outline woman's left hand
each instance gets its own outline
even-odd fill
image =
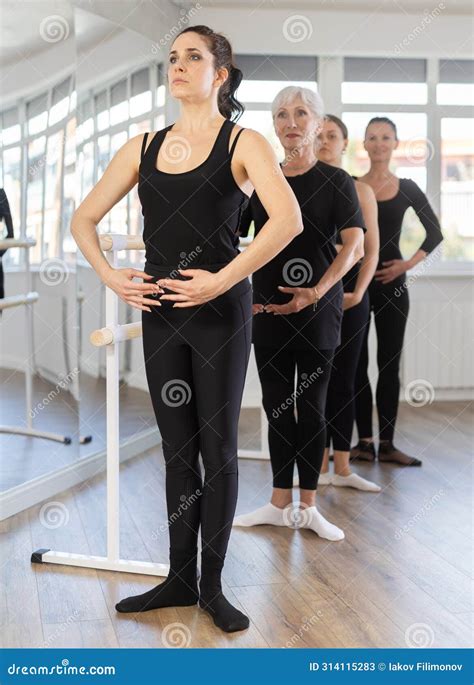
[[[211,300],[226,291],[226,287],[222,279],[219,274],[207,271],[203,269],[186,269],[177,271],[180,275],[192,277],[190,279],[184,280],[169,278],[164,278],[157,281],[158,285],[173,291],[173,294],[163,294],[158,300],[171,300],[175,302],[172,308],[181,308],[199,305]]]
[[[281,314],[285,315],[298,312],[308,306],[313,304],[315,300],[315,292],[313,288],[291,287],[278,286],[278,289],[282,292],[293,294],[293,298],[288,303],[280,305],[274,304],[265,305],[264,309],[266,313]]]
[[[395,259],[382,262],[384,268],[380,269],[375,272],[375,279],[383,284],[389,283],[399,276],[407,271],[408,267],[407,262],[402,259]]]

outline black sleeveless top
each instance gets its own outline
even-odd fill
[[[154,265],[176,267],[185,264],[184,268],[203,268],[208,265],[225,265],[239,254],[237,233],[242,207],[248,196],[237,186],[231,171],[231,161],[237,140],[243,129],[238,132],[229,151],[229,138],[235,122],[225,119],[210,153],[206,160],[192,170],[180,173],[169,173],[156,169],[158,153],[167,132],[172,129],[173,123],[157,132],[145,151],[148,132],[144,134],[139,171],[138,192],[144,219],[143,239],[145,244],[146,261]],[[179,140],[171,143],[168,153],[171,157],[179,153]]]

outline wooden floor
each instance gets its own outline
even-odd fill
[[[422,408],[400,407],[398,445],[423,458],[422,468],[402,468],[392,465],[358,465],[356,471],[380,483],[384,490],[376,495],[326,486],[318,494],[319,506],[327,517],[345,530],[346,538],[339,542],[328,542],[307,531],[267,527],[233,531],[225,569],[225,589],[230,599],[250,616],[252,626],[245,632],[227,635],[216,629],[207,615],[196,607],[153,611],[138,615],[117,614],[113,605],[121,598],[153,587],[155,578],[50,565],[30,565],[30,553],[40,547],[82,553],[105,554],[105,483],[103,475],[53,499],[61,504],[62,526],[38,505],[1,523],[2,588],[1,598],[2,644],[7,647],[167,647],[168,625],[176,623],[188,647],[404,647],[409,646],[470,647],[472,609],[470,582],[472,542],[471,518],[472,406],[465,402],[438,403]],[[161,450],[153,450],[123,464],[121,483],[121,537],[122,557],[166,562],[168,538],[159,528],[166,520]],[[239,514],[267,502],[270,490],[269,463],[240,459]],[[241,435],[241,447],[256,436]]]

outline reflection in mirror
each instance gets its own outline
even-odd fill
[[[0,439],[1,444],[0,491],[9,493],[10,508],[1,512],[2,518],[15,512],[16,503],[31,489],[31,482],[71,467],[79,457],[77,334],[76,311],[75,250],[68,232],[74,205],[75,149],[75,50],[73,13],[69,2],[25,2],[20,5],[5,3],[2,7],[3,24],[0,57],[2,87],[0,169],[2,218],[0,238],[3,269],[0,294],[1,360],[0,372],[2,425]]]
[[[151,50],[144,48],[146,39],[138,33],[126,29],[81,8],[76,10],[78,119],[77,134],[77,207],[100,179],[113,156],[128,139],[142,132],[163,128],[165,124],[165,88],[160,64]],[[92,345],[90,338],[92,332],[106,325],[105,286],[79,250],[77,256],[77,278],[79,313],[80,391],[81,458],[106,452],[106,358],[110,349]],[[143,358],[141,335],[117,345],[119,360],[120,443],[128,447],[120,452],[122,458],[134,455],[159,442],[159,437],[147,385]],[[106,214],[98,226],[98,233],[142,235],[142,215],[136,186]],[[117,252],[119,268],[130,266],[142,271],[144,264],[144,250]],[[119,324],[141,322],[141,311],[131,307],[115,296],[118,308]]]

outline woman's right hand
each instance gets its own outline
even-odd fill
[[[252,304],[252,314],[255,315],[259,313],[263,313],[265,312],[263,304]]]
[[[111,267],[103,279],[106,286],[110,288],[126,303],[138,309],[151,312],[151,309],[145,305],[162,306],[158,300],[147,299],[144,296],[151,293],[154,294],[162,293],[165,291],[154,283],[138,283],[131,281],[135,276],[144,280],[154,278],[153,275],[131,268],[122,268],[118,269]]]

